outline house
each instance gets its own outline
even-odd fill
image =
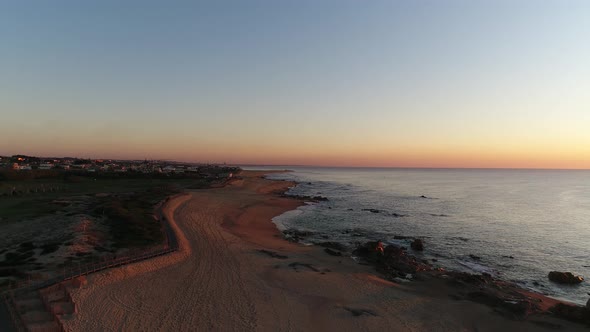
[[[48,170],[53,168],[54,166],[53,164],[49,163],[43,163],[39,165],[39,169],[42,170]]]
[[[176,168],[172,166],[168,165],[169,166],[166,166],[161,170],[165,173],[171,172],[175,172],[176,170]]]

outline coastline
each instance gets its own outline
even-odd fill
[[[271,219],[302,204],[300,200],[279,195],[296,183],[263,179],[265,172],[244,171],[240,177],[223,188],[191,191],[184,201],[174,201],[166,213],[178,233],[181,249],[179,253],[89,276],[87,285],[71,294],[80,311],[66,323],[67,330],[274,330],[338,330],[365,329],[449,331],[464,330],[493,331],[497,330],[532,331],[562,327],[569,330],[586,329],[582,326],[536,313],[523,320],[499,314],[487,305],[452,297],[453,289],[446,280],[433,278],[409,283],[395,283],[381,278],[372,266],[358,264],[351,259],[327,255],[321,247],[300,245],[286,240]]]

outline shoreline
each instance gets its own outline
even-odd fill
[[[534,315],[533,319],[511,319],[496,313],[486,305],[461,299],[450,299],[447,282],[425,280],[408,283],[394,283],[379,276],[372,266],[356,264],[353,260],[329,255],[321,247],[300,245],[286,240],[271,219],[302,204],[300,200],[281,196],[293,182],[277,181],[262,178],[267,172],[244,171],[240,177],[223,188],[191,191],[185,201],[179,202],[169,219],[182,239],[180,254],[167,256],[90,276],[87,284],[72,294],[80,311],[65,323],[68,330],[212,330],[340,330],[345,329],[443,331],[469,330],[490,331],[498,330],[531,331],[559,326],[572,330],[582,330],[582,326],[543,315]]]

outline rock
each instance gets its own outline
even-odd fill
[[[471,254],[468,256],[474,260],[479,261],[481,260],[481,257]]]
[[[302,239],[306,237],[314,234],[313,232],[294,229],[291,229],[283,231],[283,233],[286,239],[293,242],[298,242]]]
[[[357,317],[358,316],[364,315],[377,316],[377,315],[374,311],[366,309],[360,309],[354,308],[344,307],[342,308],[350,312],[353,316]]]
[[[265,254],[271,257],[281,259],[287,259],[288,257],[289,256],[282,255],[275,252],[263,249],[262,249],[257,250],[261,253]]]
[[[549,280],[557,283],[566,284],[576,284],[581,283],[584,279],[584,278],[580,276],[576,276],[570,272],[569,272],[550,271],[548,275]]]
[[[323,247],[324,247],[333,249],[341,251],[347,251],[347,249],[349,248],[342,244],[337,242],[328,241],[326,242],[321,242],[316,244]]]
[[[325,248],[324,251],[328,254],[334,256],[342,256],[342,253],[331,249],[329,248]]]
[[[297,271],[298,271],[297,267],[304,267],[312,271],[317,272],[321,272],[320,270],[315,267],[311,264],[307,263],[294,262],[287,265],[290,267]]]
[[[370,208],[372,209],[362,209],[362,211],[368,211],[372,213],[380,213],[381,211],[381,210]]]
[[[411,244],[411,248],[414,250],[419,251],[423,251],[424,249],[423,241],[420,239],[415,239]]]
[[[590,324],[590,311],[586,308],[567,304],[563,303],[559,303],[550,309],[556,316],[572,321],[583,323]]]
[[[328,201],[328,198],[323,196],[315,196],[297,195],[283,194],[283,196],[291,198],[298,199],[306,201],[318,202],[323,201]]]
[[[379,241],[373,241],[360,246],[353,251],[353,255],[362,258],[361,264],[368,263],[375,266],[377,270],[382,273],[390,280],[395,280],[395,278],[404,278],[407,274],[411,274],[415,276],[417,272],[431,270],[430,266],[419,261],[414,257],[408,254],[400,247],[393,244],[383,248],[383,244]]]
[[[429,198],[427,196],[423,195],[421,195],[420,198]]]
[[[354,255],[370,259],[374,258],[378,255],[382,255],[384,251],[383,247],[383,243],[380,241],[370,241],[365,244],[360,246],[356,249],[353,252],[353,256]]]

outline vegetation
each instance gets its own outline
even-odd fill
[[[143,247],[155,244],[160,243],[164,240],[164,236],[160,222],[154,218],[154,205],[159,201],[170,195],[179,192],[179,188],[171,186],[164,186],[129,195],[121,195],[106,197],[99,200],[93,210],[93,215],[97,217],[102,217],[106,219],[115,248]]]

